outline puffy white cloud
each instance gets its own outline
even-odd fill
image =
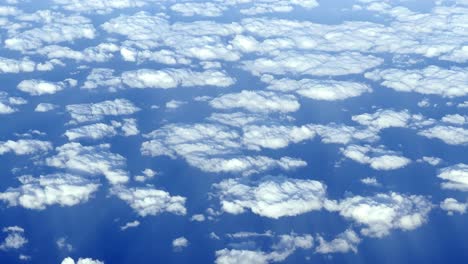
[[[381,85],[395,90],[401,92],[415,92],[423,94],[430,94],[439,95],[445,97],[460,97],[468,95],[468,87],[466,84],[468,81],[468,73],[465,69],[454,67],[450,69],[446,69],[435,66],[430,66],[423,69],[406,70],[398,69],[392,69],[378,70],[364,74],[368,78],[377,81],[381,81]]]
[[[452,124],[457,125],[463,125],[468,124],[468,116],[464,116],[459,114],[452,114],[450,115],[446,115],[440,120],[443,122]]]
[[[300,108],[300,105],[295,96],[264,91],[249,91],[245,90],[239,93],[225,94],[210,101],[211,106],[217,109],[233,109],[242,108],[252,112],[266,113],[275,112],[285,113],[294,112]]]
[[[167,89],[179,87],[189,87],[206,86],[227,87],[235,83],[235,79],[228,76],[225,72],[216,70],[209,70],[201,72],[198,72],[187,69],[165,69],[161,70],[143,69],[123,72],[121,76],[114,76],[114,71],[110,69],[94,69],[88,77],[83,87],[87,89],[94,89],[100,86],[111,86],[111,88],[121,88],[126,87],[143,89],[146,88]]]
[[[9,227],[5,227],[2,231],[7,234],[3,241],[0,245],[0,250],[6,250],[19,249],[23,247],[24,245],[28,243],[28,241],[24,236],[24,229],[20,227],[16,226],[10,226]]]
[[[52,143],[47,141],[36,140],[30,139],[20,139],[16,141],[9,140],[7,141],[0,141],[0,155],[11,152],[15,153],[17,155],[27,155],[36,154],[40,152],[44,152],[48,151],[52,149]]]
[[[268,83],[267,89],[272,90],[286,92],[294,92],[302,96],[316,100],[332,101],[343,100],[350,98],[359,96],[372,90],[368,85],[360,83],[347,81],[324,80],[312,79],[306,79],[296,80],[284,78],[285,79],[272,79],[267,76],[262,76],[262,80]]]
[[[64,16],[66,15],[48,10],[41,10],[31,14],[25,14],[17,18],[20,20],[33,22],[30,28],[23,31],[10,33],[8,37],[4,40],[5,47],[14,50],[23,51],[34,50],[39,48],[46,44],[51,43],[70,42],[79,39],[93,39],[96,34],[95,29],[90,20],[82,16],[76,15]]]
[[[68,143],[56,148],[57,155],[45,159],[48,166],[60,168],[86,173],[93,175],[103,175],[108,179],[110,183],[115,184],[124,183],[128,181],[128,172],[122,169],[126,166],[126,159],[121,155],[110,152],[110,144],[103,144],[92,146],[84,146],[79,143]]]
[[[73,79],[67,79],[62,82],[48,82],[48,81],[32,79],[33,80],[24,80],[19,83],[17,87],[20,90],[31,95],[36,96],[48,94],[54,94],[62,90],[67,88],[76,86],[77,81]]]
[[[316,210],[320,210],[324,205],[326,197],[326,186],[318,181],[310,180],[290,179],[278,177],[280,178],[264,178],[256,185],[249,185],[238,179],[228,179],[214,185],[217,191],[221,206],[223,211],[232,214],[237,214],[244,213],[246,209],[250,210],[254,213],[263,216],[276,219],[281,217],[290,216],[294,216]]]
[[[95,260],[90,258],[80,258],[75,262],[71,257],[67,257],[60,263],[63,264],[104,264],[104,262],[99,260]]]
[[[429,138],[435,138],[439,139],[448,144],[453,145],[464,145],[468,144],[468,130],[461,127],[447,126],[442,125],[438,125],[433,127],[419,131],[417,134]]]
[[[138,227],[140,224],[141,223],[137,220],[134,221],[130,222],[129,222],[119,228],[123,231],[126,230],[126,229]]]
[[[28,72],[32,72],[36,70],[36,63],[27,58],[24,58],[20,60],[17,60],[8,58],[0,57],[0,73],[13,73]]]
[[[74,60],[80,62],[104,62],[108,61],[114,57],[114,53],[120,51],[120,47],[115,44],[111,43],[102,43],[96,46],[86,48],[81,51],[74,50],[68,47],[61,46],[55,45],[51,45],[40,48],[37,52],[40,54],[45,56],[50,59],[69,59]]]
[[[59,107],[59,106],[54,104],[48,103],[39,103],[36,107],[34,111],[37,112],[46,112],[51,111]]]
[[[143,182],[150,179],[154,178],[158,173],[155,171],[151,169],[148,168],[142,171],[142,173],[144,175],[139,175],[134,177],[135,181],[142,182]]]
[[[364,164],[369,164],[372,169],[379,170],[391,170],[403,168],[409,164],[411,160],[405,157],[398,155],[394,152],[383,149],[379,147],[377,148],[373,148],[368,145],[363,146],[355,145],[351,145],[340,149],[344,156],[357,162]]]
[[[365,178],[364,178],[360,180],[363,184],[371,186],[380,186],[380,184],[376,178],[374,177],[367,177]]]
[[[174,88],[180,86],[184,87],[205,86],[210,86],[227,87],[234,84],[235,80],[227,75],[223,72],[214,70],[210,70],[203,72],[195,72],[185,69],[168,69],[160,70],[140,69],[135,71],[127,71],[122,74],[122,79],[123,83],[132,88],[159,88],[163,89]]]
[[[106,116],[112,116],[131,115],[141,110],[137,107],[130,101],[126,99],[116,99],[111,101],[110,100],[104,101],[97,103],[79,104],[67,105],[66,108],[74,122],[78,123],[85,122],[94,121],[98,121],[102,119]]]
[[[157,2],[153,0],[53,0],[56,4],[60,5],[64,9],[69,11],[78,12],[83,12],[90,13],[95,12],[99,14],[106,14],[111,12],[117,9],[122,9],[131,8],[142,7],[150,3]]]
[[[4,192],[0,192],[0,199],[7,203],[10,206],[21,206],[28,209],[42,210],[49,206],[55,205],[66,206],[73,206],[88,201],[92,194],[98,190],[99,184],[82,177],[70,174],[50,174],[35,178],[31,176],[23,176],[19,178],[22,186],[15,188],[9,188]]]
[[[176,109],[187,103],[188,102],[183,101],[173,100],[169,101],[168,101],[165,106],[168,109]]]
[[[267,120],[267,117],[265,115],[253,113],[236,112],[234,113],[214,113],[207,119],[211,121],[231,126],[238,127],[242,127],[249,124],[256,123],[258,122]]]
[[[273,262],[281,262],[283,261],[298,249],[310,249],[313,244],[313,237],[310,235],[299,235],[292,233],[289,235],[283,235],[279,236],[279,241],[271,247],[271,251],[269,252],[240,249],[224,249],[216,251],[216,257],[215,264],[233,264],[237,263],[248,264],[265,264]]]
[[[190,219],[192,221],[201,222],[205,221],[206,218],[205,217],[203,214],[197,214],[193,215]]]
[[[185,237],[181,237],[174,239],[172,242],[172,246],[174,250],[179,251],[188,246],[189,242],[188,241]]]
[[[226,6],[210,2],[187,2],[185,3],[177,3],[171,6],[170,9],[183,15],[184,16],[195,16],[195,15],[199,16],[214,17],[221,16],[224,11],[226,10]]]
[[[156,156],[160,156],[164,155],[172,158],[181,157],[185,159],[189,164],[204,171],[218,173],[239,173],[243,175],[247,175],[261,172],[275,168],[279,168],[285,170],[290,170],[307,165],[304,161],[288,157],[283,157],[277,160],[264,156],[247,156],[242,153],[242,146],[238,132],[226,126],[204,123],[190,125],[176,124],[170,124],[152,132],[145,136],[153,139],[142,143],[141,149],[142,155]]]
[[[57,239],[56,243],[57,247],[61,250],[69,251],[69,252],[73,250],[73,246],[69,243],[68,243],[66,238],[64,237],[60,237],[62,238]]]
[[[243,62],[243,68],[249,71],[255,75],[260,75],[266,73],[278,75],[284,75],[288,74],[297,75],[308,75],[325,76],[329,75],[333,76],[353,74],[358,74],[382,64],[383,60],[379,58],[369,55],[364,55],[353,52],[340,53],[331,55],[326,53],[300,53],[293,51],[284,51],[275,56],[259,58],[254,60],[250,60]]]
[[[166,212],[178,215],[185,215],[186,211],[185,204],[186,198],[181,196],[172,196],[167,192],[149,187],[139,188],[128,188],[121,186],[112,187],[111,193],[115,195],[119,198],[128,203],[131,208],[139,215],[143,217],[153,215],[157,215]]]
[[[386,128],[395,127],[407,127],[408,123],[411,119],[411,116],[407,110],[401,111],[385,110],[381,109],[371,114],[367,113],[353,116],[352,120],[362,125],[370,127],[377,130],[381,130]]]
[[[450,215],[453,215],[454,212],[461,214],[465,214],[468,207],[468,203],[462,203],[453,198],[446,198],[445,200],[440,203],[440,208],[443,210],[448,211],[446,212]]]
[[[359,225],[365,226],[360,230],[362,235],[374,237],[382,237],[389,234],[392,229],[411,230],[419,227],[427,221],[428,214],[431,210],[433,206],[426,197],[418,195],[405,195],[392,192],[388,194],[378,194],[372,197],[353,196],[345,199],[339,202],[338,209],[341,216],[354,221]]]
[[[422,158],[417,160],[419,162],[425,162],[433,166],[435,166],[439,165],[442,161],[443,160],[437,157],[423,156]]]
[[[468,191],[468,165],[461,163],[455,165],[441,169],[436,177],[438,177],[446,181],[441,184],[442,188],[463,191]]]
[[[352,230],[348,229],[329,242],[324,239],[323,237],[319,236],[317,238],[319,244],[315,250],[316,252],[321,254],[340,253],[346,253],[351,251],[355,253],[357,252],[357,246],[361,241],[358,235]]]
[[[67,130],[64,134],[70,141],[78,140],[83,138],[96,139],[101,139],[105,137],[114,137],[117,133],[114,126],[101,123],[97,123],[95,124],[87,125]]]
[[[249,126],[245,126],[243,130],[242,142],[250,149],[260,150],[260,148],[267,148],[276,149],[283,148],[287,146],[291,143],[297,143],[306,140],[313,139],[316,135],[315,131],[315,127],[312,125],[304,125],[299,127],[295,126],[282,126],[278,125],[274,126],[265,126],[251,125]]]

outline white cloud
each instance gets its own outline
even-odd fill
[[[273,57],[267,58],[260,58],[253,60],[245,61],[243,68],[255,75],[260,75],[266,73],[281,75],[291,74],[296,75],[306,75],[325,76],[329,75],[333,76],[353,74],[358,74],[382,64],[383,60],[379,58],[369,55],[363,55],[358,53],[352,52],[334,54],[320,53],[300,53],[292,51],[282,52]]]
[[[190,219],[192,221],[201,222],[205,221],[206,218],[205,217],[203,214],[197,214],[193,215]]]
[[[88,77],[83,87],[87,89],[94,89],[101,86],[109,86],[112,88],[121,88],[126,87],[142,89],[148,88],[161,89],[167,89],[179,87],[191,87],[206,86],[227,87],[233,85],[236,80],[228,76],[225,72],[217,70],[209,70],[201,72],[194,71],[187,69],[165,69],[161,70],[143,69],[123,72],[120,77],[118,76],[114,76],[114,71],[110,69],[94,69]]]
[[[67,105],[66,108],[74,122],[78,123],[85,122],[94,121],[98,121],[102,119],[106,116],[112,116],[131,115],[141,110],[130,101],[125,99],[116,99],[112,101],[109,100],[96,103]]]
[[[32,79],[34,80],[24,80],[19,83],[17,87],[20,91],[27,93],[33,96],[37,96],[50,94],[54,94],[62,90],[67,88],[76,86],[77,81],[73,79],[67,79],[62,82],[51,82],[40,80]]]
[[[64,134],[70,141],[78,140],[83,138],[87,138],[96,140],[97,139],[101,139],[105,137],[114,137],[117,133],[114,126],[101,123],[92,124],[67,130]]]
[[[142,7],[150,3],[157,2],[153,0],[78,0],[53,0],[55,3],[60,5],[64,9],[69,11],[91,13],[95,12],[99,14],[106,14],[111,12],[117,9],[122,9]]]
[[[21,206],[28,209],[42,210],[49,206],[55,205],[66,206],[73,206],[88,201],[91,196],[98,190],[99,184],[82,177],[70,174],[50,174],[35,178],[31,176],[23,176],[19,178],[22,186],[15,188],[9,188],[4,192],[0,193],[0,199],[6,202],[10,206]]]
[[[441,169],[437,177],[446,181],[440,185],[445,189],[449,189],[463,191],[468,191],[468,165],[461,163],[455,165]]]
[[[315,127],[312,125],[304,125],[299,127],[295,126],[282,126],[278,125],[274,126],[262,126],[252,125],[243,127],[242,143],[246,145],[249,149],[260,150],[260,148],[267,148],[276,149],[283,148],[287,146],[291,143],[297,143],[305,140],[309,140],[314,138],[316,134],[315,131]]]
[[[275,262],[281,262],[285,260],[298,249],[310,249],[313,245],[313,237],[310,235],[299,235],[292,233],[289,235],[283,235],[279,236],[279,241],[275,244],[271,246],[271,251],[269,252],[240,249],[224,249],[216,251],[216,257],[215,264],[234,264],[238,263],[247,264],[265,264]]]
[[[443,210],[447,211],[447,214],[452,215],[456,212],[457,213],[461,214],[465,214],[467,210],[468,206],[468,203],[462,203],[453,198],[446,198],[445,200],[440,203],[440,208]]]
[[[58,239],[57,238],[56,243],[57,247],[61,250],[68,251],[68,252],[73,251],[73,246],[69,243],[68,243],[66,238],[64,237],[62,237]]]
[[[126,230],[126,229],[138,227],[140,224],[141,223],[137,220],[134,221],[130,222],[129,222],[119,228],[123,231]]]
[[[317,238],[319,244],[315,250],[316,252],[321,254],[340,253],[346,253],[351,251],[357,254],[357,246],[361,241],[358,235],[352,230],[348,229],[329,242],[324,239],[323,237],[319,236]]]
[[[380,147],[374,148],[368,145],[363,146],[355,145],[351,145],[344,148],[339,149],[346,157],[362,164],[369,164],[372,169],[379,170],[391,170],[403,168],[409,164],[411,160],[405,157],[398,155],[392,151],[386,150]]]
[[[439,139],[448,144],[453,145],[464,145],[468,144],[468,129],[463,129],[465,128],[450,126],[438,125],[433,127],[419,131],[417,134],[429,138],[435,138]]]
[[[139,175],[134,177],[135,181],[142,182],[143,182],[150,179],[154,178],[158,173],[152,169],[146,168],[146,169],[142,171],[142,174],[144,175]]]
[[[468,81],[468,72],[461,68],[454,67],[450,69],[444,69],[437,66],[430,66],[423,69],[406,70],[396,69],[392,69],[378,70],[364,74],[366,77],[375,81],[381,81],[382,85],[400,92],[415,92],[423,94],[428,94],[439,95],[445,97],[460,97],[468,95],[468,87],[466,84]]]
[[[0,57],[0,73],[13,73],[28,72],[32,72],[36,70],[36,63],[28,58],[24,58],[20,60],[17,60],[8,58]]]
[[[267,76],[262,76],[262,80],[268,83],[267,89],[272,90],[286,92],[294,92],[302,96],[316,100],[332,101],[343,100],[350,98],[359,96],[365,93],[371,92],[372,90],[368,85],[355,82],[329,80],[307,79],[296,80],[284,78],[285,79],[272,79]]]
[[[111,193],[115,195],[119,198],[128,203],[131,208],[139,215],[143,217],[160,214],[166,212],[178,215],[185,215],[186,211],[185,204],[186,198],[181,196],[171,196],[168,192],[148,187],[140,188],[128,188],[121,186],[112,187]]]
[[[167,109],[176,109],[187,103],[188,102],[183,101],[173,100],[169,101],[165,105]]]
[[[231,78],[225,73],[220,71],[212,70],[201,72],[195,72],[185,69],[168,69],[160,70],[141,69],[134,71],[128,71],[123,73],[121,78],[124,84],[132,88],[158,88],[163,89],[174,88],[180,86],[184,87],[207,86],[228,87],[235,83],[235,79]]]
[[[36,107],[34,111],[37,112],[46,112],[51,111],[58,108],[59,106],[54,104],[48,103],[39,103]]]
[[[22,15],[17,19],[24,21],[32,22],[29,29],[19,32],[10,33],[8,37],[4,40],[5,47],[14,50],[23,51],[34,50],[41,47],[45,44],[51,43],[70,42],[80,39],[93,39],[96,35],[95,29],[88,18],[77,15],[64,16],[64,14],[47,10],[40,10],[35,13]]]
[[[300,105],[295,96],[264,91],[249,91],[245,90],[239,93],[225,94],[210,101],[211,106],[217,109],[233,109],[242,108],[252,112],[266,113],[275,112],[285,113],[294,112],[300,108]]]
[[[157,156],[168,156],[172,158],[182,157],[191,165],[207,172],[220,173],[239,173],[243,175],[247,175],[261,172],[275,168],[279,168],[285,170],[290,170],[307,165],[304,161],[288,157],[283,157],[279,159],[274,159],[263,156],[247,156],[242,153],[242,146],[238,132],[225,126],[204,123],[190,125],[176,124],[167,125],[146,135],[151,140],[143,142],[141,148],[142,155]]]
[[[116,184],[128,182],[128,172],[122,169],[126,166],[126,159],[121,155],[110,152],[110,144],[103,144],[92,146],[84,146],[79,143],[68,143],[56,148],[57,155],[45,159],[48,166],[66,169],[73,171],[77,171],[94,175],[102,175],[106,177],[111,184]]]
[[[338,209],[341,216],[354,221],[359,225],[365,226],[361,230],[361,234],[372,237],[382,237],[389,234],[392,229],[412,230],[424,224],[427,220],[428,214],[432,208],[432,204],[424,196],[416,195],[405,195],[392,192],[388,194],[378,194],[372,197],[368,197],[356,196],[347,198],[339,202]]]
[[[210,2],[187,2],[185,3],[176,3],[170,7],[171,10],[179,13],[184,16],[196,16],[216,17],[221,16],[226,9],[226,7],[222,5]]]
[[[63,264],[104,264],[104,262],[99,260],[95,260],[90,258],[80,258],[75,262],[71,257],[67,257],[60,263]]]
[[[236,112],[232,113],[212,113],[208,120],[231,126],[238,127],[240,128],[249,124],[256,123],[258,122],[267,120],[267,117],[265,115],[252,113]]]
[[[419,162],[425,162],[433,166],[435,166],[439,165],[442,161],[443,160],[437,157],[423,156],[422,158],[417,160]]]
[[[172,245],[173,249],[177,251],[181,251],[183,248],[187,247],[189,243],[187,239],[184,237],[181,237],[177,238],[172,241]]]
[[[294,216],[323,208],[326,197],[326,186],[319,181],[281,178],[264,178],[256,185],[245,185],[241,179],[228,179],[214,185],[217,191],[221,206],[223,211],[232,214],[242,214],[247,209],[258,215],[276,219],[281,217],[290,216]]]
[[[20,227],[16,226],[11,226],[9,227],[4,227],[2,231],[7,234],[3,241],[0,245],[0,250],[6,250],[19,249],[23,247],[24,245],[28,243],[28,241],[24,236],[24,229]]]
[[[446,115],[440,120],[443,122],[452,124],[457,125],[463,125],[468,124],[468,116],[463,116],[459,114],[452,114],[450,115]]]
[[[15,153],[17,155],[27,155],[36,154],[40,152],[46,152],[52,149],[52,143],[47,141],[36,140],[30,139],[20,139],[16,141],[9,140],[7,141],[0,141],[0,155],[11,152]]]
[[[371,186],[379,186],[381,185],[375,177],[368,177],[364,178],[360,180],[363,184]]]
[[[77,51],[72,49],[68,47],[53,45],[46,46],[36,51],[40,54],[45,56],[50,59],[69,59],[74,60],[80,62],[104,62],[108,61],[114,57],[114,53],[120,51],[120,47],[115,44],[111,43],[102,43],[96,46],[86,48],[81,51]]]

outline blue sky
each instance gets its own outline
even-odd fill
[[[466,222],[468,179],[468,33],[468,2],[464,0],[415,1],[411,0],[301,1],[265,0],[170,1],[156,0],[3,0],[0,6],[1,43],[0,52],[0,122],[0,263],[52,263],[71,264],[168,263],[264,264],[271,263],[464,263],[468,258],[468,229]]]

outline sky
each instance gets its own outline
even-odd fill
[[[462,263],[468,262],[468,0],[241,0],[187,1],[165,0],[1,0],[0,11],[0,263],[101,264],[166,263],[259,264],[280,263]]]

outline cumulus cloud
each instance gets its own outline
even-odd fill
[[[27,155],[36,154],[42,152],[46,152],[52,149],[52,142],[30,139],[20,139],[16,141],[11,140],[5,141],[0,141],[0,155],[7,153],[12,152],[17,155]]]
[[[67,105],[66,108],[74,122],[79,123],[93,121],[98,121],[102,119],[106,116],[114,116],[131,115],[141,110],[137,107],[133,103],[126,99],[116,99],[111,101],[110,100],[104,101],[97,103],[79,104]]]
[[[377,81],[381,81],[381,85],[395,90],[399,92],[415,92],[423,94],[428,94],[439,95],[445,97],[460,97],[468,95],[468,88],[466,84],[468,81],[468,73],[464,69],[455,67],[448,69],[441,68],[437,66],[431,66],[421,69],[408,70],[396,69],[392,69],[378,70],[364,74],[368,78]]]
[[[55,45],[49,45],[39,49],[37,52],[40,54],[45,56],[50,59],[61,59],[59,60],[67,59],[74,60],[78,62],[105,62],[110,60],[114,58],[114,54],[121,50],[118,45],[111,43],[102,43],[98,45],[93,47],[88,47],[80,51],[74,50],[68,47],[61,46]]]
[[[10,206],[21,206],[28,209],[42,210],[49,206],[55,205],[66,206],[73,206],[88,201],[91,196],[98,190],[99,184],[90,180],[76,175],[68,174],[52,174],[48,175],[42,175],[36,178],[29,176],[23,176],[19,178],[21,186],[16,188],[9,188],[4,192],[0,192],[0,199],[7,203]]]
[[[24,58],[20,60],[17,60],[8,58],[0,57],[0,73],[15,73],[28,72],[32,72],[36,70],[36,63],[28,58]]]
[[[104,262],[99,260],[95,260],[90,258],[79,258],[76,262],[70,257],[66,257],[66,258],[62,260],[61,264],[104,264]]]
[[[228,8],[220,4],[209,2],[187,2],[185,3],[177,3],[171,6],[170,9],[184,16],[195,16],[195,15],[199,16],[214,17],[221,16],[223,12]]]
[[[238,179],[228,179],[214,185],[217,191],[221,206],[223,211],[232,214],[239,214],[244,213],[247,209],[258,215],[276,219],[281,217],[290,216],[294,216],[308,212],[322,209],[326,199],[326,186],[318,181],[281,178],[265,178],[255,185],[249,185]]]
[[[111,124],[99,123],[78,127],[67,130],[64,134],[70,141],[73,141],[83,139],[91,139],[95,140],[100,139],[107,137],[112,137],[117,135],[130,136],[140,134],[135,119],[123,119],[123,123],[116,121],[111,121]]]
[[[95,12],[99,14],[106,14],[111,12],[117,9],[124,9],[131,8],[142,7],[150,3],[157,2],[153,0],[83,0],[79,1],[75,0],[52,0],[59,5],[64,9],[69,11],[90,13]]]
[[[376,237],[382,237],[388,235],[391,230],[396,229],[400,229],[406,231],[416,229],[427,221],[428,215],[433,206],[426,197],[418,195],[406,195],[392,192],[387,194],[378,194],[372,197],[353,196],[345,199],[339,202],[338,209],[340,215],[355,222],[359,225],[363,226],[360,233],[365,236]]]
[[[279,236],[279,241],[275,244],[271,246],[271,250],[268,252],[258,250],[238,249],[224,249],[216,251],[216,257],[215,264],[232,264],[237,263],[248,264],[265,264],[275,262],[281,262],[285,260],[298,249],[310,249],[313,245],[313,237],[310,235],[300,235],[292,233],[289,235],[283,235]]]
[[[46,163],[48,166],[70,170],[85,173],[92,175],[103,175],[113,184],[125,183],[129,180],[128,172],[123,169],[126,165],[126,160],[123,156],[110,152],[110,144],[103,144],[92,146],[84,146],[79,143],[68,143],[56,148],[57,155],[46,158]]]
[[[126,223],[122,226],[119,228],[123,231],[130,228],[135,228],[139,226],[140,224],[141,223],[137,220],[134,221]]]
[[[368,145],[363,146],[355,145],[351,145],[340,149],[344,156],[362,164],[369,164],[372,169],[379,170],[391,170],[403,168],[409,164],[411,160],[405,157],[399,155],[392,151],[386,150],[380,147],[374,148]]]
[[[152,215],[153,216],[166,212],[178,215],[185,215],[187,210],[186,211],[185,204],[186,198],[181,196],[171,196],[168,192],[148,187],[140,188],[128,188],[121,186],[115,186],[110,192],[124,201],[139,215],[143,217]]]
[[[264,91],[249,91],[245,90],[239,93],[225,94],[210,101],[211,106],[217,109],[235,109],[242,108],[252,112],[266,113],[275,112],[285,113],[294,112],[300,108],[300,105],[295,96]]]
[[[358,74],[381,64],[384,60],[370,55],[364,55],[354,52],[340,53],[332,55],[327,53],[308,53],[304,54],[293,51],[285,51],[274,57],[260,58],[243,62],[243,68],[255,75],[260,75],[266,73],[278,75],[284,75],[289,74],[296,75],[335,76],[353,74]]]
[[[290,170],[307,165],[303,160],[287,157],[283,157],[279,159],[274,159],[264,156],[247,156],[242,153],[242,146],[239,133],[225,126],[215,124],[203,123],[190,125],[178,124],[173,124],[167,125],[146,135],[152,140],[143,142],[141,148],[142,155],[157,156],[168,156],[172,158],[182,157],[191,165],[207,172],[221,173],[239,173],[243,175],[248,175],[261,172],[275,168],[279,168],[285,170]]]
[[[14,106],[26,104],[27,102],[26,100],[20,97],[10,97],[7,92],[1,91],[0,92],[0,115],[11,114],[18,111],[18,109]]]
[[[358,236],[353,230],[349,229],[344,232],[338,235],[337,237],[330,241],[326,241],[322,236],[316,236],[319,244],[315,250],[318,253],[322,254],[339,253],[343,253],[352,252],[357,253],[357,245],[362,241]]]
[[[449,189],[463,191],[468,191],[468,165],[461,163],[455,165],[444,168],[439,171],[438,178],[445,180],[441,185],[443,189]]]
[[[250,149],[260,150],[260,148],[266,148],[277,149],[282,148],[287,146],[291,143],[297,143],[306,140],[313,139],[316,134],[314,125],[304,125],[299,127],[295,126],[262,126],[252,125],[250,126],[245,126],[243,130],[242,142]]]
[[[34,80],[24,80],[19,83],[17,87],[20,91],[27,93],[33,96],[36,96],[48,94],[54,94],[62,90],[67,88],[76,86],[77,81],[73,79],[67,79],[62,82],[50,82],[42,80],[32,79]]]
[[[54,104],[48,103],[39,103],[36,107],[34,111],[37,112],[48,112],[58,108],[59,106]]]
[[[70,42],[79,39],[92,39],[95,37],[96,33],[95,29],[90,20],[82,16],[76,15],[67,16],[61,13],[55,12],[48,10],[43,10],[30,14],[25,14],[17,18],[20,20],[32,22],[31,28],[21,31],[12,33],[4,40],[5,47],[14,50],[23,51],[34,50],[39,48],[46,44],[53,43]]]
[[[464,214],[465,214],[468,207],[468,203],[464,203],[460,202],[453,198],[447,198],[445,199],[440,204],[440,208],[443,210],[447,211],[447,214],[452,215],[455,213]]]
[[[448,144],[453,145],[464,145],[468,144],[468,130],[461,127],[448,126],[440,125],[436,125],[436,126],[419,131],[417,134],[429,138],[434,138],[439,139]]]
[[[172,246],[175,251],[180,251],[184,248],[188,246],[189,244],[188,240],[184,237],[180,237],[175,239],[172,241]]]
[[[28,241],[24,236],[24,229],[20,227],[16,226],[10,226],[9,227],[5,227],[2,231],[7,234],[3,241],[0,245],[0,250],[8,250],[19,249],[23,247],[24,245],[28,243]]]
[[[297,80],[284,78],[282,79],[273,79],[268,76],[262,76],[262,80],[268,83],[267,89],[272,90],[286,92],[294,92],[302,96],[316,100],[332,101],[343,100],[350,98],[359,96],[365,93],[371,92],[372,90],[368,85],[360,83],[347,81],[324,80],[312,79],[305,79]]]
[[[440,120],[443,122],[452,124],[457,125],[463,125],[468,124],[468,116],[464,116],[459,114],[452,114],[450,115],[446,115]]]

